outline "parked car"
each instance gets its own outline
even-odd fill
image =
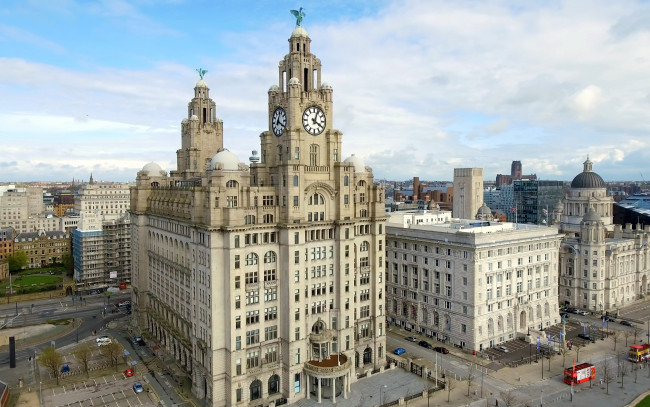
[[[631,322],[626,320],[621,320],[619,323],[622,325],[633,327],[635,325]]]
[[[590,315],[590,312],[583,310],[577,310],[576,313],[580,315],[585,316]]]
[[[434,347],[433,350],[440,353],[444,354],[448,354],[449,352],[449,350],[443,347],[439,346],[438,347]]]
[[[565,313],[561,313],[560,316],[566,320],[566,319],[570,318],[570,315],[568,313],[564,312]]]
[[[603,322],[604,321],[616,322],[616,319],[614,317],[608,316],[604,316],[603,318]]]
[[[135,336],[133,341],[138,345],[143,346],[147,345],[146,344],[144,340],[143,340],[141,336]]]
[[[509,352],[508,348],[504,347],[506,346],[501,345],[499,346],[497,346],[496,349],[502,352],[507,353]]]
[[[107,345],[112,343],[111,339],[107,336],[102,336],[98,338],[97,337],[96,342],[98,346],[102,346]]]
[[[405,330],[409,332],[410,332],[413,330],[409,327],[404,327]]]
[[[70,371],[69,365],[68,364],[64,364],[61,369],[61,373],[69,373]]]
[[[403,348],[396,348],[393,353],[397,355],[400,355],[406,352],[407,351]]]
[[[415,337],[411,336],[407,337],[406,336],[406,340],[407,340],[411,342],[417,342],[417,339]]]
[[[144,391],[142,384],[138,381],[136,381],[133,385],[133,389],[135,393],[140,393]]]
[[[578,337],[585,340],[590,341],[592,340],[589,334],[581,333],[582,334],[578,334]]]
[[[134,373],[133,369],[128,369],[124,371],[125,377],[131,377],[135,374]]]
[[[430,349],[432,348],[432,346],[429,342],[422,340],[418,342],[418,345],[425,348]]]

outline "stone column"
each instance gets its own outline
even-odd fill
[[[319,378],[318,379],[318,403],[321,404],[321,380],[323,379]]]
[[[347,373],[345,373],[343,377],[343,395],[344,399],[347,399],[348,397],[347,390],[347,386],[348,380]]]
[[[332,403],[335,404],[336,402],[336,393],[335,395],[336,389],[336,378],[332,378],[331,380],[332,388]]]
[[[310,397],[310,376],[305,371],[306,383],[306,398],[309,399]]]

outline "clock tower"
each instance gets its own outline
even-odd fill
[[[333,114],[332,87],[321,81],[321,61],[310,51],[311,41],[304,27],[298,26],[292,33],[289,39],[289,52],[278,64],[278,85],[272,85],[268,92],[268,106],[269,130],[261,133],[261,164],[256,168],[251,168],[251,173],[260,185],[275,185],[283,189],[278,196],[290,197],[299,196],[299,189],[305,186],[293,180],[311,181],[309,174],[313,174],[323,181],[332,182],[334,173],[333,168],[340,161],[341,141],[342,133],[333,128]],[[284,210],[282,218],[289,222],[294,220],[289,210]],[[287,202],[285,208],[293,206],[293,202]],[[295,213],[296,219],[302,215]]]

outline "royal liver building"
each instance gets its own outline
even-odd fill
[[[260,134],[260,158],[255,151],[249,165],[240,162],[235,154],[223,148],[223,125],[203,78],[196,84],[181,131],[181,147],[177,152],[177,169],[168,174],[155,163],[149,163],[137,174],[137,184],[131,194],[134,309],[139,328],[163,349],[192,378],[192,392],[214,406],[279,404],[309,397],[320,400],[346,397],[358,373],[384,366],[386,347],[383,304],[384,190],[374,184],[372,170],[358,157],[352,156],[342,162],[342,133],[334,128],[332,87],[321,81],[321,62],[311,51],[311,39],[300,25],[290,34],[288,54],[279,62],[278,83],[268,90],[268,130]]]

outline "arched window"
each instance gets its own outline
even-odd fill
[[[364,180],[360,180],[362,181],[359,181],[357,185],[361,187],[363,187],[367,184],[366,183]]]
[[[263,223],[267,224],[269,223],[273,223],[274,220],[274,216],[271,214],[264,214],[263,217]]]
[[[226,187],[229,188],[237,188],[238,186],[238,182],[234,180],[228,180],[226,183]]]
[[[275,263],[277,258],[276,255],[276,253],[272,251],[268,251],[264,256],[264,263]]]
[[[349,176],[345,175],[347,176],[344,176],[344,186],[349,186]]]
[[[250,388],[250,400],[254,400],[259,399],[262,397],[262,384],[260,380],[256,380],[251,383]]]
[[[369,243],[367,241],[363,241],[360,245],[360,252],[367,252],[369,249]]]
[[[489,318],[488,321],[488,335],[490,336],[494,335],[494,323],[492,318]]]
[[[269,378],[268,385],[268,393],[271,394],[279,393],[279,390],[280,380],[278,375],[273,375]]]
[[[435,326],[439,326],[440,321],[439,320],[439,316],[438,312],[435,312],[435,310],[433,316],[434,314],[433,325]]]
[[[258,256],[254,253],[250,253],[246,255],[246,265],[254,265],[258,264]]]
[[[320,318],[317,322],[312,325],[312,330],[311,328],[312,333],[317,334],[319,334],[325,331],[326,327],[324,323]]]
[[[245,218],[245,224],[255,224],[255,216],[253,215],[246,215]]]

